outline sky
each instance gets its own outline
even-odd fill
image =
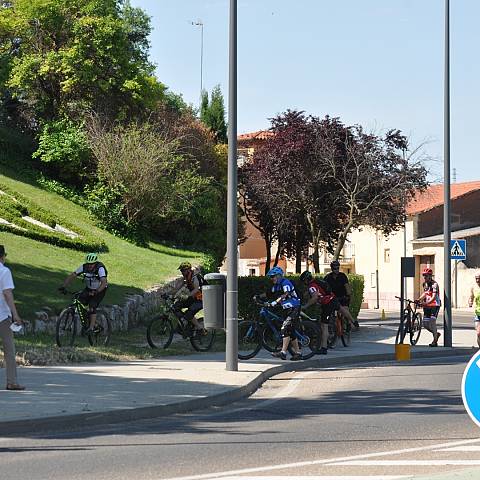
[[[269,128],[269,118],[288,109],[297,109],[313,115],[339,117],[347,125],[358,124],[379,134],[391,128],[400,129],[409,137],[411,148],[421,147],[421,152],[432,160],[427,163],[432,180],[441,180],[443,170],[444,0],[238,0],[238,132],[243,133]],[[152,19],[151,59],[156,66],[157,77],[173,91],[181,94],[188,103],[198,105],[200,93],[200,28],[191,24],[200,19],[204,25],[203,85],[208,91],[219,83],[227,101],[228,83],[228,20],[229,0],[131,0],[132,5],[142,7]],[[477,152],[480,70],[480,0],[451,0],[451,165],[458,181],[480,180],[479,157]]]

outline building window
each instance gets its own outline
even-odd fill
[[[384,250],[384,262],[386,263],[390,263],[390,250],[389,248]]]
[[[254,268],[250,268],[249,271],[249,276],[256,276],[256,269]]]
[[[371,278],[371,288],[376,288],[376,273],[371,273],[370,280]]]

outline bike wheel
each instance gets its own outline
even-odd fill
[[[165,349],[169,347],[173,339],[174,331],[173,325],[171,321],[167,315],[161,315],[153,318],[148,326],[147,331],[147,341],[151,348],[161,348]]]
[[[282,336],[280,332],[272,325],[266,324],[263,329],[261,335],[261,339],[262,345],[267,351],[272,352],[277,352],[281,350],[282,346]]]
[[[238,327],[238,358],[241,360],[246,360],[255,357],[262,347],[262,339],[260,330],[259,330],[257,322],[250,320],[244,320],[239,322]]]
[[[402,344],[409,330],[408,325],[409,321],[407,320],[405,321],[400,323],[399,328],[398,326],[395,342],[395,344]]]
[[[351,326],[346,318],[342,318],[342,331],[341,340],[344,347],[348,347],[351,343]]]
[[[205,334],[197,331],[194,331],[192,336],[190,338],[190,342],[192,346],[196,351],[203,352],[210,350],[213,344],[216,334],[215,330],[207,330]],[[203,318],[199,318],[198,323],[203,327]]]
[[[58,347],[73,346],[75,340],[76,334],[76,327],[77,329],[75,314],[74,310],[72,308],[68,308],[63,310],[57,319],[56,326],[56,342]]]
[[[413,317],[412,319],[410,333],[410,342],[412,346],[416,345],[417,344],[420,337],[422,326],[422,317],[421,313],[417,312],[416,312]]]
[[[303,320],[298,331],[295,332],[299,345],[302,354],[302,358],[306,360],[312,358],[319,351],[320,345],[321,334],[320,330],[318,326],[315,322],[307,320]],[[289,351],[292,355],[294,353],[290,344],[289,347]]]
[[[330,317],[329,319],[328,328],[328,334],[327,347],[331,349],[335,348],[336,344],[337,344],[338,338],[336,330],[336,314],[334,317]]]
[[[98,310],[96,318],[96,325],[93,332],[88,334],[88,340],[91,346],[107,346],[109,343],[111,338],[112,328],[111,321],[109,317],[105,312]]]

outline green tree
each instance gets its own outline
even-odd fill
[[[209,102],[208,92],[204,91],[202,93],[200,112],[200,119],[211,131],[215,138],[216,143],[227,143],[227,125],[225,119],[225,108],[223,95],[219,85],[216,85],[212,91]]]

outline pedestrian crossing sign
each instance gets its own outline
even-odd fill
[[[450,243],[450,258],[453,260],[465,260],[466,258],[466,240],[464,239],[452,239]]]

